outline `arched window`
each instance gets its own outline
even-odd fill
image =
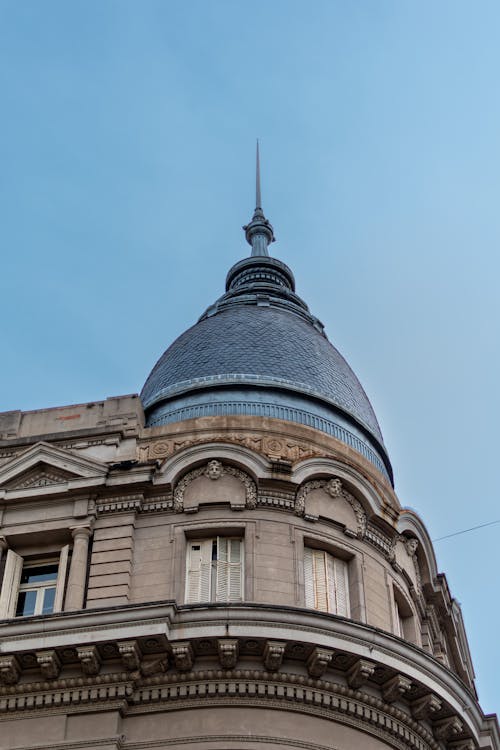
[[[304,547],[304,566],[305,600],[307,607],[343,616],[350,616],[348,585],[348,567],[345,561],[335,557],[326,551]]]

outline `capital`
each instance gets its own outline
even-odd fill
[[[70,528],[72,535],[73,539],[82,538],[89,538],[92,533],[92,529],[88,526],[75,526]]]

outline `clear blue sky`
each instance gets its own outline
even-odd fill
[[[264,206],[279,238],[272,251],[295,270],[298,289],[359,376],[377,412],[393,463],[400,502],[419,511],[433,538],[500,518],[498,468],[500,406],[499,303],[500,47],[500,6],[497,1],[394,0],[320,1],[267,0],[113,1],[0,0],[1,137],[0,142],[1,333],[0,410],[39,408],[139,391],[158,355],[221,293],[227,268],[248,252],[241,229],[253,210],[254,138],[262,140]],[[477,675],[479,697],[486,712],[500,709],[498,633],[499,525],[436,543],[438,561],[463,609]]]

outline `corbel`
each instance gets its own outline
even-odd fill
[[[142,655],[137,641],[134,640],[130,641],[123,641],[117,642],[117,647],[123,662],[127,670],[132,671],[139,669]]]
[[[461,733],[463,729],[462,722],[454,715],[434,722],[433,727],[433,731],[435,738],[439,741],[444,741],[452,739]]]
[[[263,656],[263,660],[266,670],[273,672],[279,670],[282,664],[286,646],[286,642],[268,640],[265,645]]]
[[[194,660],[194,653],[190,642],[187,641],[183,642],[178,642],[172,645],[172,653],[175,665],[176,668],[180,671],[188,671],[193,668]]]
[[[239,650],[238,641],[237,639],[218,639],[218,650],[219,660],[222,667],[227,669],[231,669],[235,667],[237,662]]]
[[[61,668],[61,664],[57,652],[53,649],[49,650],[36,652],[36,658],[42,674],[46,679],[54,679],[58,677]]]
[[[474,742],[471,738],[466,738],[468,739],[464,739],[457,741],[449,742],[447,746],[448,750],[475,750],[476,746]]]
[[[15,655],[7,655],[3,656],[0,656],[0,683],[6,685],[13,685],[17,683],[21,674],[21,667],[18,660]]]
[[[391,703],[403,697],[405,693],[411,689],[412,682],[401,674],[397,674],[384,683],[381,688],[383,697],[387,703]]]
[[[76,648],[78,659],[80,660],[82,672],[86,675],[96,675],[100,672],[101,662],[100,657],[96,646],[94,644],[90,646],[84,646]]]
[[[375,664],[369,660],[359,659],[349,669],[346,674],[347,681],[349,686],[354,689],[358,689],[370,679],[374,673],[375,668]]]
[[[333,656],[333,650],[317,647],[312,652],[308,659],[306,664],[308,672],[311,677],[319,678],[327,671]]]
[[[411,711],[413,718],[418,721],[423,720],[428,720],[441,709],[442,705],[441,701],[433,694],[429,693],[411,703]]]
[[[162,673],[166,672],[168,668],[168,659],[169,658],[165,657],[160,659],[156,659],[153,661],[147,661],[143,662],[140,666],[140,671],[143,676],[147,677],[155,674]]]

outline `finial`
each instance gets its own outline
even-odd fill
[[[260,171],[259,143],[259,141],[257,138],[256,147],[256,208],[262,208],[261,199]]]
[[[252,256],[269,256],[268,247],[270,243],[275,241],[272,225],[265,217],[262,209],[260,175],[260,165],[259,142],[257,138],[256,153],[256,207],[251,222],[247,225],[243,227],[247,241],[252,247]]]

